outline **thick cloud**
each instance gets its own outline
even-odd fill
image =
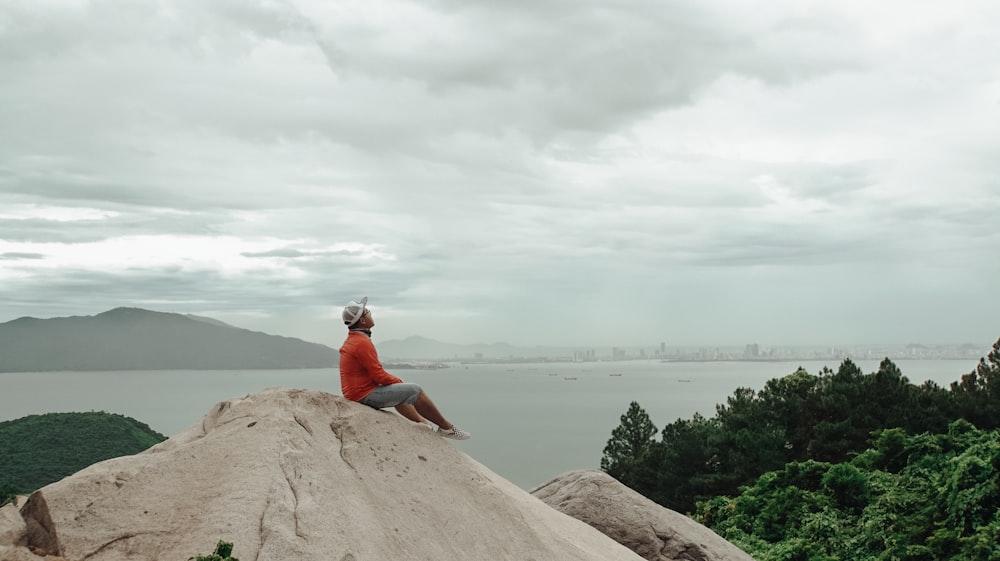
[[[742,2],[419,2],[81,0],[0,4],[0,303],[0,318],[96,313],[121,304],[209,315],[248,327],[330,343],[340,304],[367,293],[379,313],[379,337],[422,335],[459,342],[500,340],[573,344],[695,344],[885,342],[991,342],[998,335],[983,312],[1000,280],[994,254],[1000,242],[993,218],[1000,211],[997,119],[1000,112],[998,9],[992,2],[965,0],[935,7],[896,2],[787,2],[751,7]]]

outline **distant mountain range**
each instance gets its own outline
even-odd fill
[[[336,368],[339,361],[339,349],[298,339],[238,328],[213,318],[124,307],[120,307],[96,315],[43,319],[24,317],[0,324],[0,372],[152,370],[232,370],[310,368]],[[660,350],[650,347],[644,356],[642,348],[614,349],[586,347],[516,346],[503,342],[476,344],[453,344],[418,336],[382,341],[376,332],[374,341],[380,357],[388,369],[428,367],[427,363],[490,361],[524,362],[566,359],[579,352],[594,353],[602,360],[620,352],[632,357],[670,358],[674,360],[745,360],[745,349],[741,347],[704,349],[668,349],[669,355],[659,355]],[[912,345],[896,349],[883,346],[859,347],[849,351],[834,349],[829,356],[818,354],[815,348],[783,349],[781,353],[756,358],[760,360],[792,360],[874,355],[893,358],[979,358],[982,348],[969,344],[959,346],[927,347]]]
[[[339,358],[338,351],[324,345],[237,328],[210,318],[121,307],[97,315],[42,319],[24,317],[0,324],[0,372],[59,371],[161,370],[266,369],[336,367]]]
[[[212,318],[126,307],[120,307],[92,316],[79,316],[43,319],[24,317],[0,324],[0,372],[160,370],[236,370],[302,368],[337,368],[339,351],[325,345],[238,328]],[[567,353],[566,349],[543,347],[516,347],[506,343],[460,345],[415,336],[400,340],[375,341],[382,361],[436,361],[554,356]]]

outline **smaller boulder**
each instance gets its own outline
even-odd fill
[[[13,504],[8,504],[0,508],[0,544],[15,546],[23,546],[27,545],[27,527],[25,522],[17,507]]]
[[[28,528],[26,523],[17,507],[13,504],[8,504],[0,508],[0,560],[7,561],[64,561],[62,557],[45,557],[46,551],[33,550],[29,547]]]
[[[652,561],[753,561],[752,557],[724,539],[710,529],[679,513],[661,506],[624,485],[601,470],[579,470],[565,473],[532,490],[531,494],[557,510],[590,525],[646,559]]]

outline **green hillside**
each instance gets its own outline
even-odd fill
[[[167,438],[143,423],[121,415],[102,412],[83,413],[53,413],[33,415],[10,421],[0,422],[0,489],[12,489],[21,494],[30,492],[74,473],[87,466],[106,459],[138,453]]]
[[[97,315],[42,319],[24,317],[0,324],[0,372],[148,370],[229,370],[304,368],[328,368],[335,364],[339,356],[338,351],[324,345],[237,328],[208,318],[130,308],[117,308]]]

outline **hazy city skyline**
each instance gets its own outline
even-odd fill
[[[274,1],[265,3],[177,0],[0,3],[0,246],[0,320],[92,315],[120,306],[209,316],[241,327],[336,346],[344,337],[339,311],[348,300],[370,296],[379,341],[419,335],[446,342],[565,346],[714,345],[991,344],[1000,334],[991,306],[999,286],[1000,106],[1000,4],[987,0],[946,3],[781,0],[762,6],[740,2],[512,3]]]

